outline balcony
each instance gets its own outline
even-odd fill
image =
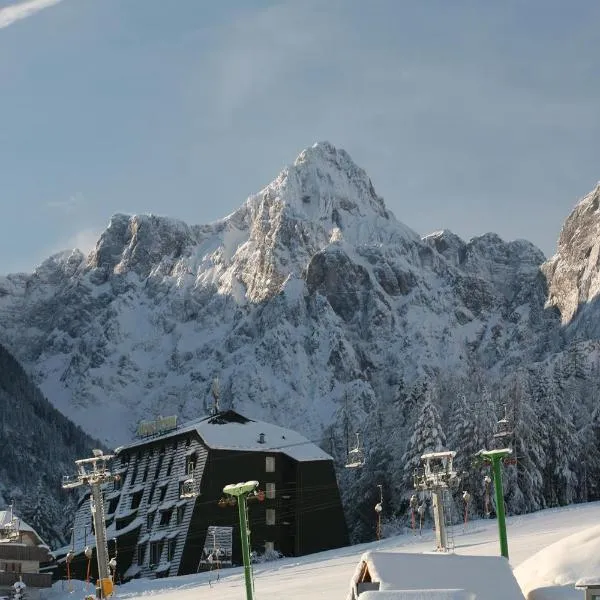
[[[47,562],[52,559],[47,548],[39,546],[29,546],[22,544],[0,544],[0,560],[13,561],[24,561]]]
[[[49,588],[52,584],[52,575],[49,573],[24,573],[0,572],[0,586],[6,587],[10,587],[19,580],[19,576],[28,587],[37,588]]]

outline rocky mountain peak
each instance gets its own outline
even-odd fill
[[[423,241],[433,247],[449,262],[455,266],[459,266],[464,261],[466,245],[465,241],[448,229],[437,231],[423,237]]]
[[[88,267],[98,279],[107,279],[112,272],[116,274],[132,271],[143,277],[147,276],[156,265],[167,259],[177,259],[187,244],[193,241],[194,236],[189,226],[182,222],[170,218],[153,215],[136,215],[114,214],[106,229],[101,235],[88,260]]]
[[[277,178],[258,193],[250,197],[245,206],[231,216],[230,221],[239,229],[243,221],[249,233],[232,257],[235,271],[246,286],[248,298],[252,301],[259,301],[276,294],[291,274],[301,275],[314,255],[332,243],[344,241],[354,246],[395,241],[421,243],[417,234],[397,221],[391,212],[387,210],[382,198],[377,195],[371,181],[363,169],[357,166],[344,150],[338,149],[328,142],[320,142],[303,151],[291,166],[284,169]]]
[[[547,278],[549,290],[548,305],[557,307],[560,311],[564,325],[571,322],[581,307],[596,298],[600,292],[600,182],[595,188],[578,203],[563,225],[559,238],[557,252],[543,267],[543,271]]]

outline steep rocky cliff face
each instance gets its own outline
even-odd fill
[[[194,417],[208,409],[210,383],[216,375],[221,379],[223,402],[247,414],[296,428],[316,440],[328,426],[373,416],[397,396],[399,382],[411,382],[421,375],[464,368],[467,355],[476,355],[484,367],[499,372],[539,358],[561,343],[558,310],[544,307],[547,297],[546,281],[540,271],[544,255],[527,241],[505,242],[492,233],[464,242],[449,231],[438,232],[422,239],[392,215],[366,175],[344,151],[322,142],[302,152],[293,165],[231,215],[210,225],[192,226],[164,217],[114,215],[89,257],[75,250],[51,257],[33,272],[0,278],[0,338],[33,374],[44,392],[60,410],[91,433],[115,445],[129,439],[139,419],[174,413],[184,418]]]
[[[585,337],[597,337],[600,331],[593,314],[597,312],[595,306],[600,290],[600,183],[595,189],[583,198],[568,217],[562,229],[559,239],[557,253],[541,267],[548,280],[549,290],[548,305],[557,307],[561,314],[563,324],[568,325],[571,330],[579,333]]]

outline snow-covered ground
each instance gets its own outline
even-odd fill
[[[574,585],[567,585],[581,578],[594,575],[594,568],[600,567],[600,529],[600,502],[543,511],[507,519],[510,561],[521,584],[528,591],[537,587],[548,587],[557,583],[553,578],[554,571],[565,588],[548,590],[549,595],[536,595],[534,599],[552,598],[558,600],[583,599],[583,591],[574,591]],[[432,551],[435,538],[430,530],[420,537],[409,534],[369,543],[297,558],[290,558],[257,565],[254,570],[256,600],[301,600],[319,598],[331,600],[344,600],[349,588],[349,584],[361,555],[368,550],[417,553]],[[154,600],[197,600],[201,598],[220,600],[243,600],[245,596],[243,569],[235,568],[217,572],[154,580],[136,580],[117,588],[117,597],[130,599],[151,595]],[[462,525],[454,527],[455,553],[463,555],[496,555],[500,552],[497,537],[497,524],[495,520],[479,520],[470,523],[464,532]],[[83,595],[85,584],[73,582],[74,591],[70,594],[65,583],[59,583],[47,594],[48,600],[65,600]],[[535,558],[536,553],[561,540],[565,541]],[[570,540],[563,539],[578,533]]]

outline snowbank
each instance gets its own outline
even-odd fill
[[[600,572],[600,525],[596,525],[560,540],[543,549],[519,565],[514,571],[515,576],[528,600],[534,600],[582,598],[584,592],[575,590],[576,582],[587,577],[597,577]]]
[[[476,596],[472,593],[461,590],[439,590],[409,590],[387,591],[373,591],[363,592],[360,596],[360,600],[476,600]]]

